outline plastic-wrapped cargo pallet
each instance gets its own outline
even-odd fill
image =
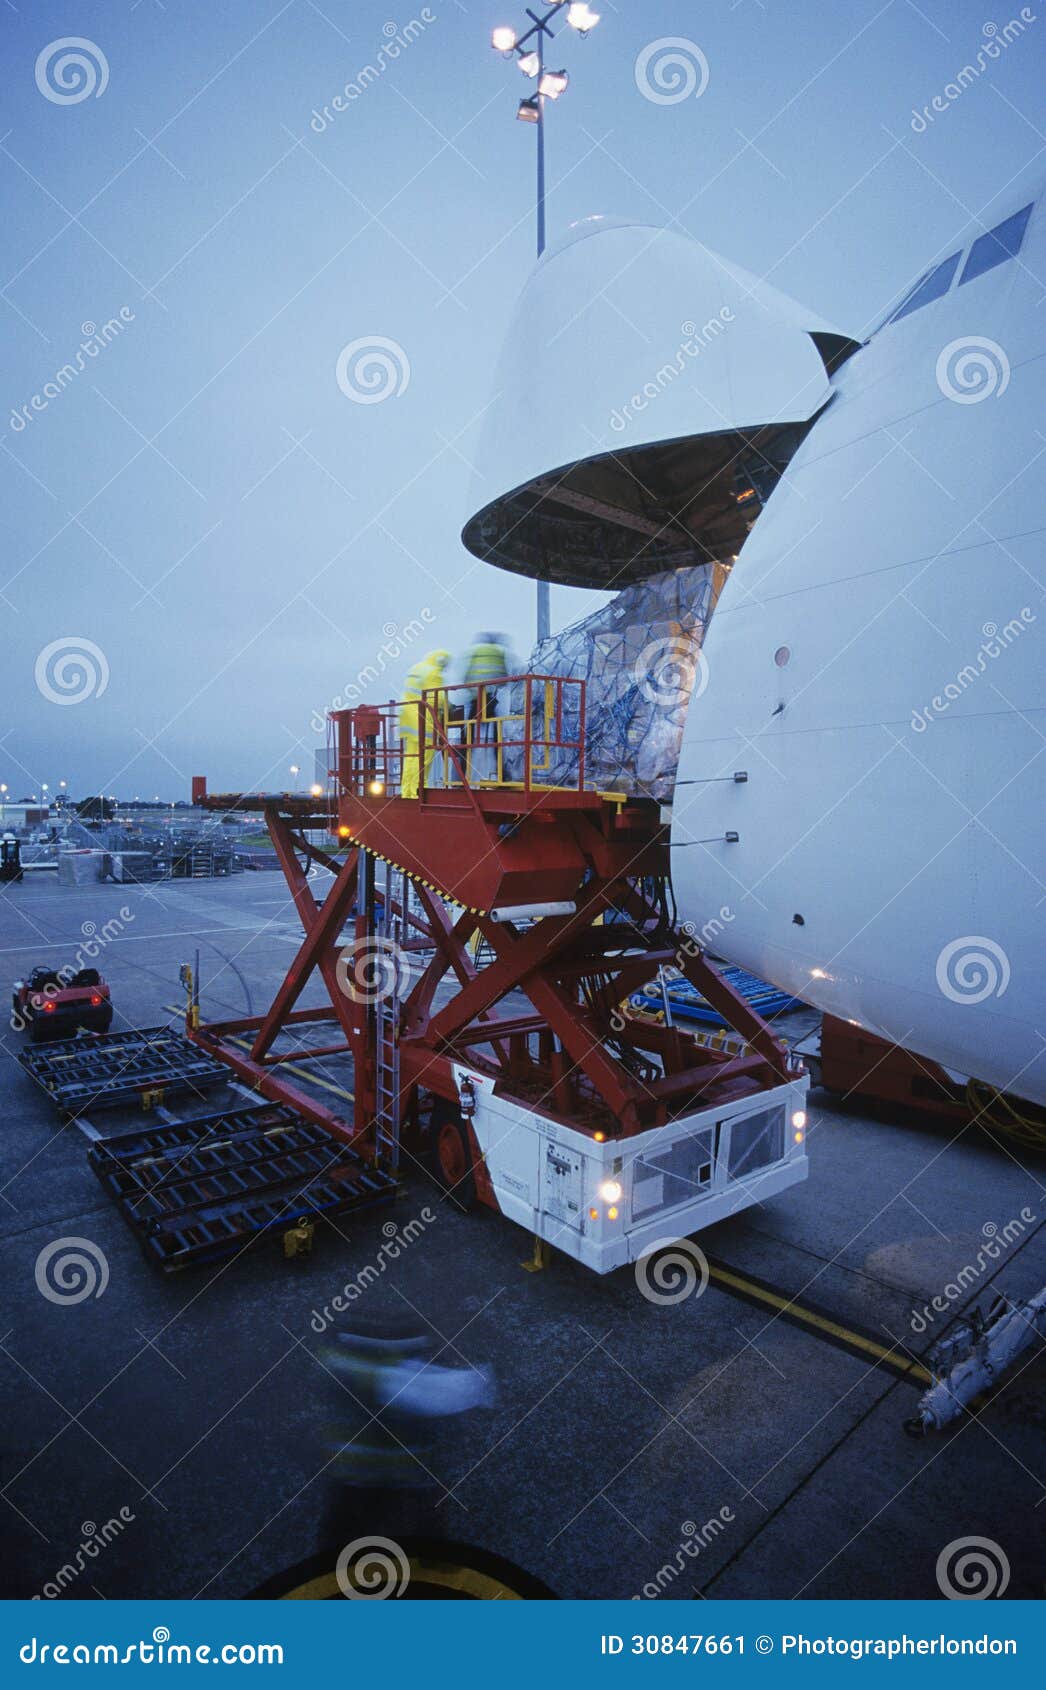
[[[728,565],[710,563],[671,570],[624,589],[609,604],[535,647],[527,667],[535,674],[568,676],[586,680],[586,785],[670,802],[673,792],[687,710],[703,689],[702,640]],[[551,767],[536,778],[548,781],[570,780],[567,758],[553,756]],[[576,737],[576,718],[565,723],[564,738]],[[535,694],[534,732],[540,732],[540,704]],[[522,709],[522,699],[515,699],[512,710]]]

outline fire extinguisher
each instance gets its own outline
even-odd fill
[[[476,1111],[476,1094],[474,1084],[470,1077],[465,1077],[459,1088],[459,1104],[462,1117],[467,1120],[472,1118]]]

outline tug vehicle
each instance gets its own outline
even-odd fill
[[[77,1032],[107,1033],[110,1027],[113,1013],[108,984],[94,967],[81,968],[71,975],[44,965],[34,968],[27,979],[13,982],[13,1025],[26,1032],[34,1043],[74,1036]]]

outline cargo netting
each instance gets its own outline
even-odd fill
[[[675,569],[623,589],[609,604],[534,647],[527,667],[535,674],[571,676],[586,681],[586,786],[669,802],[672,798],[689,704],[703,692],[706,670],[701,648],[704,635],[725,570],[722,564],[710,563]],[[554,761],[546,777],[567,786],[576,775],[561,756],[562,768]],[[564,738],[572,738],[576,723],[569,723]],[[518,710],[522,702],[513,696],[511,709]]]

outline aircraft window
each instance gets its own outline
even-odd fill
[[[943,261],[930,272],[901,305],[891,318],[891,322],[896,321],[944,294],[951,284],[958,266],[961,252],[956,252]]]
[[[883,321],[883,326],[894,320],[901,312],[931,272],[925,271],[912,286],[904,296],[899,304]]]
[[[1030,203],[992,230],[979,237],[970,250],[960,281],[960,286],[1014,256],[1019,252],[1032,207]]]

